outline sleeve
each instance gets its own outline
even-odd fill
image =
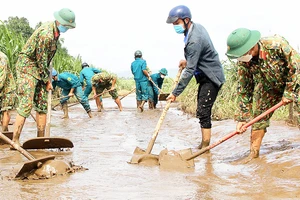
[[[63,74],[60,78],[66,82],[73,88],[75,88],[81,86],[80,83],[80,82],[76,76],[74,75],[72,76],[71,74],[65,75],[67,74]]]
[[[246,121],[251,117],[252,105],[253,98],[254,84],[253,76],[249,70],[246,69],[248,68],[239,62],[238,64],[240,64],[238,67],[238,86],[237,90],[238,100],[239,112],[236,116],[236,120],[239,121]]]
[[[144,61],[141,66],[141,68],[144,72],[145,69],[148,73],[147,69],[147,65],[146,60],[142,60]]]
[[[185,48],[185,55],[187,63],[187,65],[184,71],[178,84],[174,90],[172,91],[173,95],[178,96],[181,94],[188,84],[192,78],[193,76],[193,74],[197,66],[198,61],[200,57],[202,50],[201,44],[197,43],[188,43],[186,47]]]
[[[101,73],[101,70],[94,68],[92,68],[92,69],[95,74],[100,73]]]
[[[0,91],[2,91],[4,86],[7,74],[8,60],[4,57],[0,57]]]
[[[81,70],[80,75],[80,77],[79,77],[81,85],[84,85],[84,76]]]
[[[299,71],[300,59],[300,55],[284,40],[282,44],[282,51],[288,64],[287,66],[288,70],[287,78],[286,81],[286,85],[284,91],[283,96],[288,99],[293,99],[293,93],[296,89],[296,87],[299,81],[297,77],[297,71]]]
[[[49,77],[48,59],[51,52],[51,45],[52,39],[47,36],[39,36],[39,37],[36,49],[36,57],[38,68],[40,69],[42,81],[45,83],[48,81]]]

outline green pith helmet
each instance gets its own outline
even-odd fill
[[[253,47],[257,44],[259,40],[261,35],[259,31],[246,29],[247,28],[240,28],[235,30],[228,36],[227,41],[227,51],[226,55],[230,58],[237,58],[242,56],[246,53]]]
[[[75,28],[76,26],[75,20],[75,16],[74,12],[67,8],[64,8],[59,11],[55,12],[54,11],[54,16],[55,18],[60,24],[69,28]]]
[[[159,72],[164,75],[167,76],[168,74],[168,72],[166,68],[162,68],[162,70],[161,68]]]
[[[134,55],[135,59],[137,57],[140,57],[138,58],[142,57],[142,52],[140,50],[136,50],[138,51],[135,51]]]

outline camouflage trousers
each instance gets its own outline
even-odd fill
[[[103,86],[96,86],[96,90],[97,94],[101,94],[105,89],[109,90],[112,86],[112,84],[107,84]],[[109,93],[114,100],[118,98],[118,93],[116,89],[115,89],[111,91],[109,91]]]
[[[255,90],[253,107],[253,113],[254,117],[255,117],[261,114],[275,105],[281,101],[283,94],[284,90],[283,88],[279,90],[265,90],[263,84],[262,85],[261,83],[256,86]],[[272,117],[273,113],[273,112],[252,125],[252,129],[255,130],[262,130],[262,129],[266,130],[266,128],[270,126],[270,118]],[[296,109],[295,109],[298,113],[298,120],[300,123],[299,119],[300,111],[300,102],[299,95],[300,93],[299,88],[295,90],[294,96],[294,100]]]
[[[0,97],[0,106],[1,112],[4,111],[12,110],[14,107],[16,95],[15,96],[15,91],[6,92],[5,89],[4,89],[2,97]]]
[[[18,114],[22,116],[27,118],[30,114],[30,113],[33,107],[36,112],[47,114],[47,101],[48,93],[46,90],[46,84],[43,82],[33,77],[32,75],[28,74],[21,73],[17,71],[17,93],[18,103],[17,110]]]

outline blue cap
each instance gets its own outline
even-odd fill
[[[57,76],[58,73],[57,72],[55,69],[52,69],[52,76]]]

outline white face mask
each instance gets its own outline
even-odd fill
[[[166,78],[164,77],[166,76],[161,74],[161,78]]]
[[[249,54],[242,56],[236,59],[239,61],[244,62],[248,62],[252,59],[252,55]]]

